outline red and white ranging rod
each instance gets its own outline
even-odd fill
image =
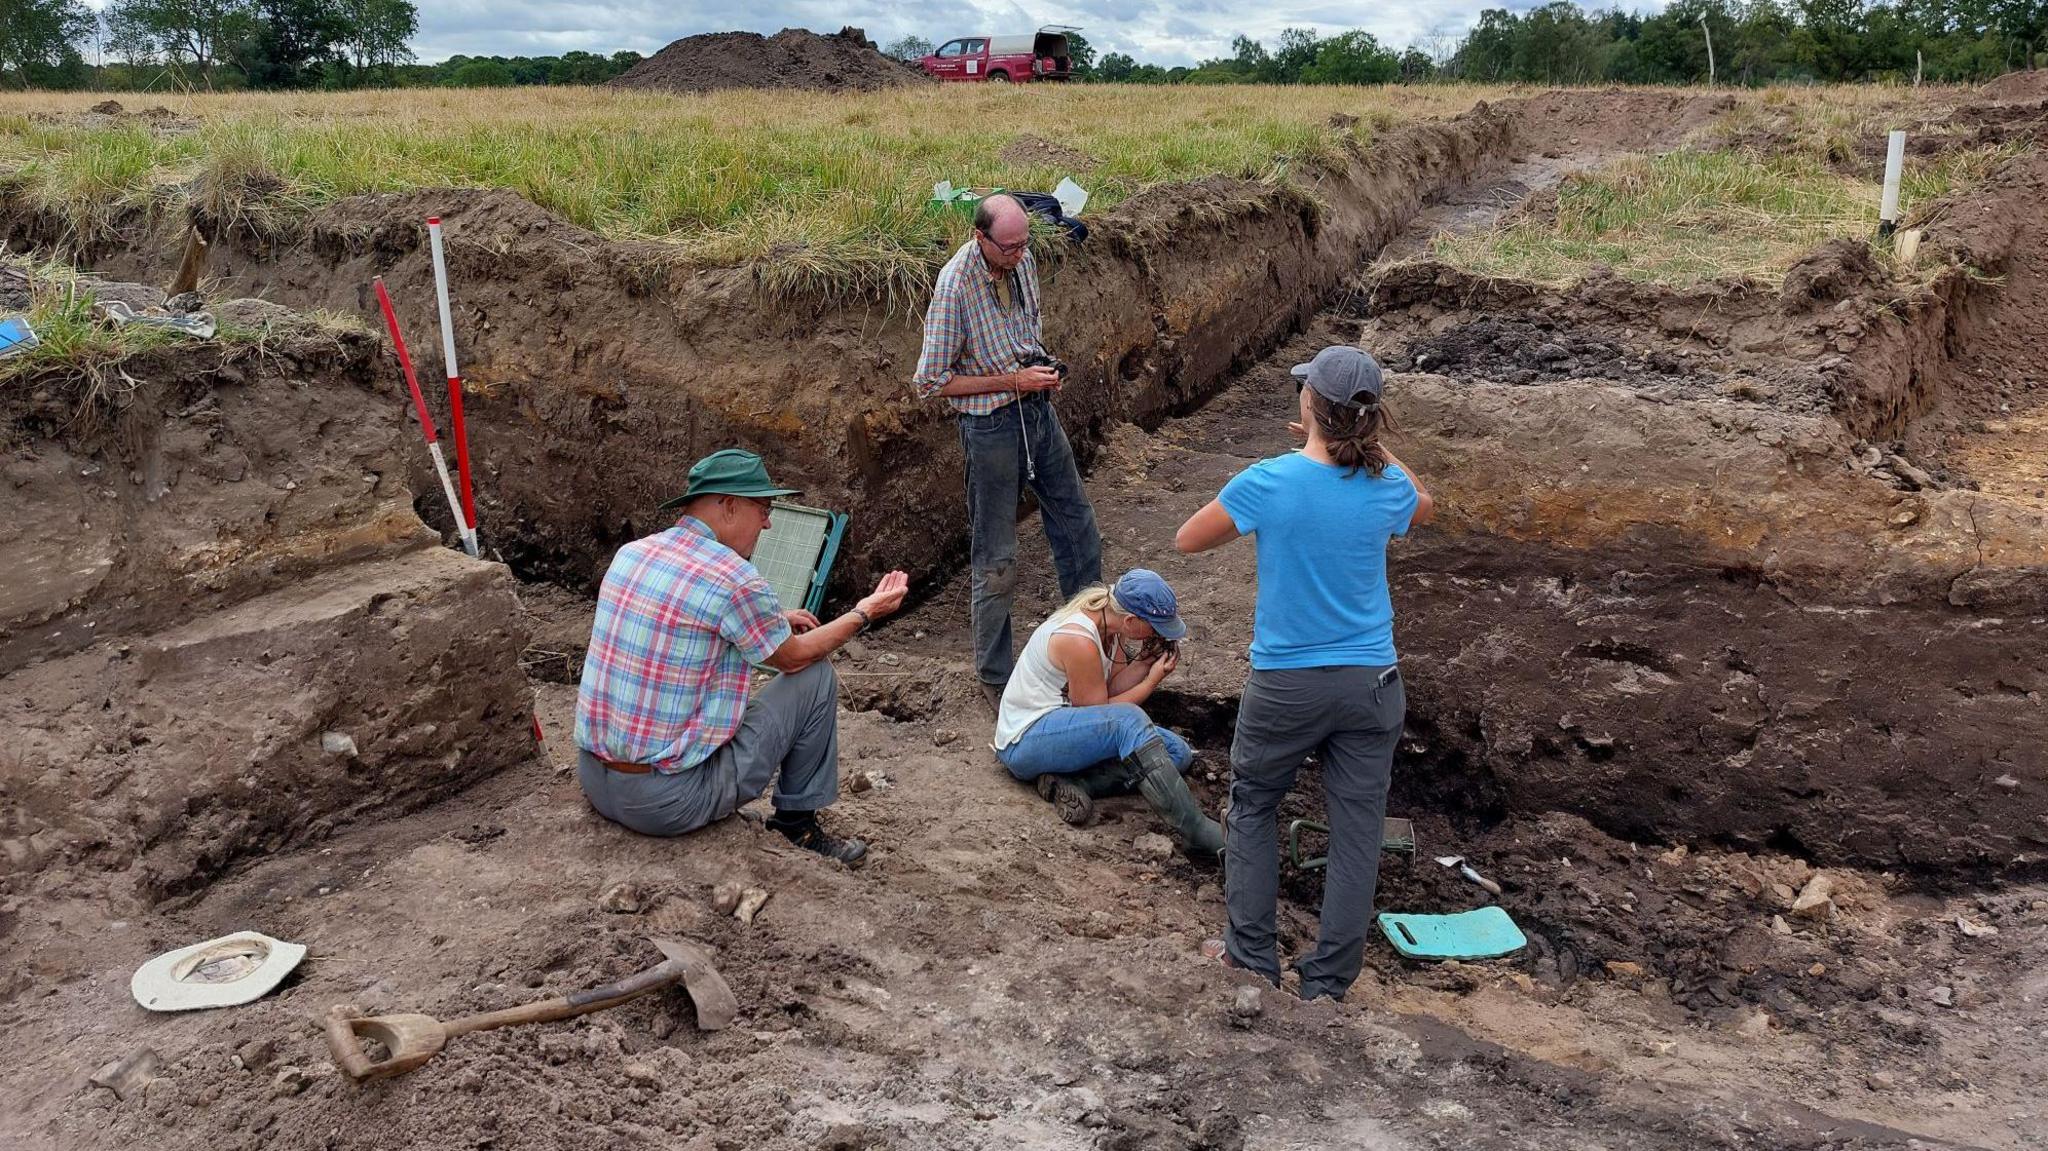
[[[424,437],[459,535],[468,554],[474,557],[478,555],[475,534],[464,529],[462,510],[438,438],[437,430],[426,404],[393,308],[381,277],[373,281],[377,298],[386,322],[414,404]]]
[[[456,357],[441,223],[439,217],[429,217],[427,221],[435,276],[439,317],[450,402],[451,425],[456,448],[466,548],[472,556],[477,554],[477,521],[462,399],[461,383]]]

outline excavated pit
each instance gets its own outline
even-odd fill
[[[350,201],[315,219],[296,250],[235,237],[219,245],[230,284],[356,312],[371,269],[387,274],[416,333],[430,300],[417,218],[431,202],[449,217],[487,537],[533,586],[435,547],[407,508],[436,516],[389,364],[202,377],[218,406],[153,405],[141,423],[186,495],[222,490],[209,519],[133,515],[104,586],[55,591],[1,638],[28,705],[0,718],[78,770],[34,773],[6,892],[45,901],[45,917],[0,904],[0,932],[40,942],[0,995],[36,1055],[15,1071],[37,1137],[65,1146],[166,1139],[168,1131],[380,1128],[365,1146],[505,1144],[508,1100],[531,1103],[519,1137],[557,1146],[635,1135],[773,1146],[1231,1147],[1387,1139],[1418,1114],[1472,1146],[2023,1146],[2038,1007],[2043,781],[2029,758],[2043,676],[2041,521],[2011,455],[1995,489],[1982,461],[2031,427],[2038,306],[2038,162],[2022,159],[1949,216],[1973,226],[1929,242],[1981,272],[1916,287],[1874,283],[1825,253],[1792,294],[1733,287],[1672,295],[1595,282],[1563,294],[1426,269],[1342,282],[1433,199],[1484,201],[1489,181],[1569,162],[1578,140],[1650,148],[1727,106],[1718,96],[1546,95],[1519,118],[1492,110],[1384,136],[1307,200],[1228,182],[1170,192],[1111,219],[1048,274],[1049,331],[1084,369],[1061,409],[1085,452],[1112,568],[1149,564],[1173,580],[1194,628],[1188,662],[1153,708],[1203,747],[1196,789],[1219,801],[1255,586],[1246,546],[1190,561],[1171,552],[1171,530],[1245,462],[1285,449],[1286,367],[1328,342],[1360,339],[1390,363],[1403,456],[1429,477],[1448,514],[1392,558],[1411,708],[1392,808],[1417,820],[1422,852],[1384,867],[1381,908],[1457,909],[1482,897],[1427,856],[1455,851],[1497,880],[1532,946],[1504,963],[1415,968],[1376,948],[1358,995],[1387,1032],[1269,998],[1263,1022],[1211,1006],[1233,986],[1186,958],[1220,915],[1215,872],[1137,849],[1152,822],[1129,800],[1094,829],[1065,829],[993,765],[970,672],[958,554],[957,458],[944,417],[904,396],[915,320],[876,306],[763,304],[743,272],[680,272],[649,248],[603,243],[498,192]],[[550,741],[565,740],[595,573],[674,485],[678,460],[740,440],[857,521],[839,592],[898,563],[937,583],[918,607],[838,660],[849,770],[871,780],[834,811],[882,850],[864,873],[820,872],[739,819],[676,846],[622,836],[587,812],[571,775],[532,756],[524,703],[535,690]],[[654,998],[572,1029],[469,1037],[399,1095],[337,1082],[304,1023],[334,1002],[451,1016],[627,975],[668,931],[710,940],[748,1009],[746,1028],[694,1036],[679,1002]],[[316,946],[307,980],[236,1017],[163,1028],[168,1088],[129,1106],[67,1084],[110,1055],[121,963],[144,950],[257,920]],[[33,460],[15,551],[52,570],[103,493],[81,472],[109,448],[95,442]],[[146,941],[114,934],[95,959],[96,901],[109,892],[160,901]],[[710,885],[741,875],[776,891],[762,925],[707,913]],[[1287,868],[1282,950],[1312,938],[1317,875]],[[1051,579],[1026,523],[1020,619],[1050,610]],[[1796,891],[1821,869],[1838,881],[1826,919],[1791,916]],[[1303,1089],[1335,1074],[1388,1101],[1369,1112]],[[288,799],[248,783],[254,762],[301,782]],[[1313,763],[1282,817],[1318,814]],[[142,246],[99,253],[102,266],[157,270]],[[639,911],[592,910],[624,879]],[[786,381],[787,405],[754,401],[759,379]],[[312,750],[351,730],[361,757]]]
[[[451,554],[413,514],[405,460],[413,433],[376,372],[375,345],[364,333],[313,325],[276,308],[244,308],[272,326],[258,342],[192,339],[83,369],[66,364],[12,380],[1,400],[0,562],[9,574],[0,601],[0,889],[11,895],[143,905],[201,888],[248,857],[323,838],[350,820],[391,815],[443,798],[531,755],[530,692],[515,660],[525,640],[512,582],[503,569]],[[141,298],[151,289],[89,280],[75,290]],[[4,287],[25,291],[28,277],[9,277]]]

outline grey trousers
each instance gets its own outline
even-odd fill
[[[578,778],[587,799],[600,814],[640,834],[664,836],[683,835],[728,816],[775,784],[774,805],[779,812],[818,811],[831,803],[837,796],[837,677],[829,661],[821,661],[793,674],[782,675],[764,685],[747,703],[738,732],[700,765],[680,772],[632,774],[613,771],[589,751],[579,749]]]
[[[1252,672],[1243,691],[1231,753],[1233,777],[1227,821],[1226,899],[1230,921],[1225,946],[1232,961],[1277,983],[1280,975],[1276,951],[1279,850],[1278,810],[1306,756],[1320,748],[1331,842],[1316,948],[1298,963],[1302,998],[1342,997],[1359,975],[1370,926],[1393,755],[1405,714],[1405,693],[1397,668],[1353,666]]]

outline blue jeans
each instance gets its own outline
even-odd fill
[[[1045,774],[1075,774],[1107,761],[1124,759],[1153,737],[1160,738],[1178,770],[1187,772],[1194,755],[1186,741],[1170,730],[1155,726],[1138,705],[1122,703],[1086,707],[1064,706],[1036,720],[1012,745],[997,752],[999,761],[1016,779],[1029,780]]]
[[[1006,684],[1015,662],[1011,610],[1016,582],[1017,514],[1023,490],[1028,486],[1038,500],[1044,530],[1055,563],[1062,599],[1071,598],[1085,587],[1102,582],[1102,548],[1094,512],[1084,490],[1070,445],[1047,393],[1030,393],[986,416],[959,414],[971,534],[970,557],[971,611],[977,674],[984,684]]]

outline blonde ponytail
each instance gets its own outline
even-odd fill
[[[1093,585],[1083,589],[1054,613],[1055,618],[1065,618],[1086,612],[1101,610],[1105,615],[1105,624],[1113,629],[1116,623],[1128,615],[1116,602],[1109,588],[1104,585]]]

